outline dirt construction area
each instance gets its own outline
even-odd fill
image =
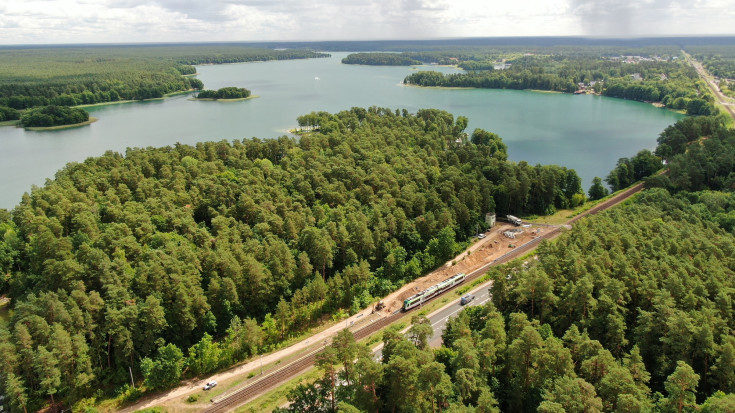
[[[384,299],[385,306],[379,313],[387,315],[401,308],[405,299],[457,273],[469,273],[509,252],[515,247],[522,245],[554,229],[556,227],[548,226],[527,225],[520,227],[511,224],[501,223],[496,225],[484,234],[484,238],[476,240],[466,251],[427,275],[407,284]]]

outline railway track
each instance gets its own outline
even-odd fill
[[[213,399],[213,404],[202,412],[208,413],[225,412],[247,402],[267,390],[295,376],[313,365],[318,354],[326,348],[326,344],[277,370],[271,372],[259,379],[241,388]],[[470,273],[463,284],[472,281],[485,274],[489,267],[506,263],[533,250],[541,241],[553,239],[563,231],[558,227],[543,235],[517,247],[500,257]],[[643,189],[643,184],[638,184],[582,213],[569,220],[566,225],[570,225],[582,218],[599,212],[621,203]],[[417,307],[405,312],[397,311],[353,332],[356,341],[363,338],[384,328],[405,315],[421,308]],[[457,288],[456,286],[446,291]]]
[[[318,354],[325,350],[324,345],[281,368],[269,373],[256,381],[230,393],[213,399],[213,405],[202,411],[208,413],[225,412],[252,399],[261,393],[300,373],[313,365]],[[354,332],[355,339],[358,340],[380,330],[403,316],[403,313],[398,312],[382,318]]]

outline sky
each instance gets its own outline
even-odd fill
[[[545,36],[638,37],[680,35],[735,35],[735,0],[409,0],[68,0],[0,0],[0,44],[125,43],[154,42],[265,41],[371,40],[396,39],[430,39],[468,37]]]

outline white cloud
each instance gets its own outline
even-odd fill
[[[376,0],[365,2],[338,0],[147,0],[0,0],[0,44],[46,43],[219,41],[303,40],[411,39],[456,37],[569,35],[626,36],[689,34],[735,34],[735,0],[696,0],[685,3],[681,0],[528,0],[521,1],[435,0]]]

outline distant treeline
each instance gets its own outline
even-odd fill
[[[246,98],[251,95],[251,91],[247,89],[243,88],[231,87],[227,87],[216,90],[203,90],[199,92],[196,96],[197,99],[237,99]]]
[[[695,58],[701,62],[708,72],[719,79],[718,87],[723,94],[731,97],[735,97],[735,46],[731,45],[721,45],[719,46],[707,46],[687,47],[686,50],[693,54]]]
[[[455,50],[520,49],[531,51],[542,49],[550,50],[565,49],[575,53],[579,52],[599,54],[601,50],[615,49],[623,51],[627,55],[642,55],[651,48],[672,50],[677,53],[683,45],[733,45],[733,36],[709,37],[688,37],[620,38],[560,37],[545,36],[543,37],[496,37],[419,40],[340,41],[306,42],[257,42],[247,44],[252,47],[275,48],[290,48],[297,49],[307,47],[316,50],[350,52],[388,51],[399,52],[411,52],[444,50],[451,49]]]
[[[534,57],[545,56],[556,59],[593,60],[623,56],[637,56],[649,58],[656,57],[666,59],[681,55],[679,47],[663,46],[629,47],[614,46],[590,47],[563,45],[544,46],[536,45],[501,45],[493,46],[461,45],[451,46],[437,44],[432,46],[426,46],[421,48],[399,47],[391,49],[402,53],[355,53],[347,56],[360,55],[376,55],[387,54],[392,55],[396,58],[416,60],[426,64],[433,63],[445,65],[458,65],[467,70],[489,70],[494,66],[495,62],[503,59],[512,60],[530,56]],[[369,56],[374,58],[375,63],[381,61],[377,57]]]
[[[283,50],[256,49],[252,48],[232,46],[227,49],[220,51],[223,47],[211,49],[213,48],[201,46],[192,46],[192,50],[189,55],[180,57],[178,61],[187,65],[218,64],[259,61],[280,60],[289,60],[313,58],[323,58],[330,57],[330,54],[301,49]],[[208,49],[210,53],[203,52]]]
[[[698,60],[702,62],[703,64],[712,75],[722,78],[735,79],[735,45],[706,46],[692,46],[684,48]]]
[[[162,97],[168,93],[203,88],[202,81],[181,75],[193,75],[196,71],[192,64],[221,63],[323,57],[330,55],[304,50],[271,50],[240,46],[203,46],[162,46],[58,48],[0,49],[0,105],[18,109],[49,105],[70,106],[127,100],[139,100]]]
[[[474,69],[465,73],[445,74],[434,72],[417,72],[406,77],[403,83],[424,86],[465,87],[511,89],[533,89],[572,92],[582,87],[607,96],[647,102],[660,102],[668,108],[685,111],[691,115],[708,115],[716,113],[710,93],[694,69],[679,59],[650,58],[636,57],[633,64],[618,58],[549,56],[523,56],[507,61],[510,66],[504,70],[483,70],[489,68],[489,60],[482,64],[470,64]]]
[[[424,62],[409,57],[402,54],[392,53],[353,53],[342,59],[343,64],[377,65],[396,66],[401,66],[420,65]]]

